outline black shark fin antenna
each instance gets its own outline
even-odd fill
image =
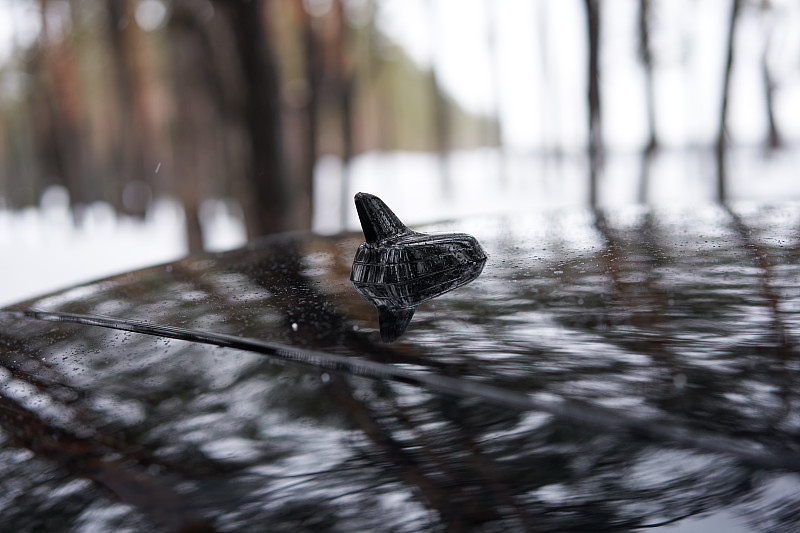
[[[379,307],[379,324],[382,341],[386,343],[391,343],[398,339],[406,330],[414,314],[415,309],[413,307],[409,308],[401,308]]]
[[[366,242],[371,243],[378,243],[388,238],[400,235],[412,233],[382,200],[376,196],[366,193],[359,192],[355,196],[355,204]]]

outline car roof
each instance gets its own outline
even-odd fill
[[[741,479],[764,489],[799,468],[793,416],[799,266],[795,206],[734,209],[718,206],[699,209],[590,211],[469,218],[417,229],[427,232],[463,231],[476,236],[488,255],[482,274],[472,282],[418,306],[404,334],[390,344],[381,341],[377,310],[360,296],[349,279],[353,256],[364,237],[359,234],[328,236],[300,233],[266,237],[233,252],[199,255],[83,285],[9,308],[0,315],[2,481],[8,495],[25,479],[35,487],[0,502],[4,517],[22,529],[40,527],[45,518],[74,526],[235,530],[269,522],[278,530],[338,530],[411,531],[454,528],[514,531],[539,526],[545,530],[632,529],[703,514],[717,515],[753,493]],[[774,499],[796,498],[797,491],[782,488]]]

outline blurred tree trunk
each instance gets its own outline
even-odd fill
[[[219,141],[217,137],[220,122],[214,92],[218,74],[210,49],[209,26],[201,4],[191,0],[173,0],[168,30],[171,42],[173,91],[175,114],[172,131],[174,156],[174,172],[176,179],[178,196],[184,208],[186,220],[186,233],[189,252],[194,253],[203,250],[203,237],[199,217],[200,202],[208,197],[210,185],[215,180],[214,166],[218,159]],[[227,43],[215,43],[222,47]]]
[[[599,168],[602,163],[602,135],[600,121],[599,64],[599,39],[600,17],[600,0],[585,0],[587,16],[589,54],[588,69],[589,136],[590,180],[590,202],[593,207],[597,204],[597,180]]]
[[[652,0],[640,0],[639,21],[639,53],[645,72],[648,125],[648,131],[649,137],[645,150],[648,156],[657,150],[658,144],[656,132],[655,99],[654,88],[655,88],[653,68],[653,58],[650,40],[650,32],[651,8]]]
[[[340,223],[343,230],[346,226],[349,212],[351,208],[350,185],[350,165],[354,152],[354,107],[355,77],[354,68],[355,60],[350,40],[348,25],[343,0],[333,0],[332,7],[327,19],[328,23],[323,34],[323,59],[324,69],[323,92],[329,96],[328,102],[338,120],[338,137],[342,162],[342,177],[339,202]]]
[[[0,156],[5,164],[5,173],[0,179],[2,186],[0,190],[0,196],[4,196],[5,206],[0,202],[0,207],[14,208],[35,203],[37,198],[36,190],[38,179],[41,174],[41,162],[36,153],[37,149],[36,128],[35,120],[30,119],[37,114],[31,109],[33,102],[30,97],[26,100],[20,102],[20,115],[16,116],[0,106],[0,113],[3,119],[3,152]]]
[[[277,68],[270,29],[262,1],[234,0],[215,0],[212,5],[187,0],[174,0],[169,28],[173,53],[172,69],[176,115],[173,128],[175,167],[180,197],[187,214],[187,234],[191,252],[202,249],[202,231],[198,217],[201,202],[218,195],[227,188],[225,182],[231,183],[243,208],[247,233],[251,237],[310,226],[310,208],[303,209],[295,203],[299,195],[293,189],[286,168],[283,121]],[[292,222],[292,214],[303,211],[306,220]]]
[[[236,54],[241,64],[242,84],[242,114],[250,147],[249,164],[245,171],[251,195],[243,200],[247,229],[250,237],[289,230],[288,220],[292,207],[288,177],[284,170],[280,95],[277,68],[269,24],[265,24],[265,15],[262,2],[254,0],[216,0],[213,5],[228,18],[235,37]]]
[[[642,155],[642,169],[640,175],[640,184],[638,197],[640,203],[646,203],[648,194],[650,165],[654,155],[658,148],[656,129],[654,82],[653,61],[650,39],[650,28],[652,0],[640,0],[639,5],[639,54],[645,73],[648,126],[648,140]]]
[[[776,89],[776,85],[769,67],[768,54],[770,47],[772,24],[769,24],[765,32],[765,40],[764,47],[761,58],[761,69],[765,92],[765,98],[766,112],[768,120],[768,130],[767,147],[770,149],[776,149],[782,146],[783,142],[779,131],[776,122],[774,107],[774,94]],[[763,17],[771,17],[772,3],[768,0],[763,0],[761,6]]]
[[[318,125],[319,87],[321,75],[320,50],[316,33],[315,22],[305,8],[303,0],[262,2],[262,22],[275,73],[275,90],[281,93],[274,96],[280,119],[279,123],[281,144],[281,173],[285,181],[285,202],[283,226],[287,229],[310,229],[312,217],[313,179],[318,150]],[[231,26],[239,32],[236,20],[232,20]],[[246,91],[242,101],[247,105]],[[243,81],[247,77],[243,67]]]
[[[12,189],[10,183],[9,176],[12,175],[12,154],[9,148],[9,141],[7,137],[5,120],[2,103],[0,101],[0,211],[5,210],[12,199]]]
[[[310,14],[303,8],[303,0],[297,0],[294,5],[301,19],[301,33],[303,48],[305,76],[308,90],[307,100],[305,104],[304,115],[305,134],[300,143],[302,152],[300,159],[301,167],[299,180],[295,180],[296,184],[294,193],[298,199],[296,204],[301,204],[302,213],[297,213],[295,218],[297,227],[310,227],[313,214],[314,171],[319,155],[319,106],[320,86],[323,74],[319,41],[315,33]]]
[[[149,199],[146,191],[155,189],[153,177],[157,162],[158,129],[153,103],[155,87],[147,65],[153,60],[147,56],[141,28],[135,23],[134,16],[136,5],[130,0],[106,0],[108,20],[108,37],[110,42],[116,90],[116,103],[114,110],[118,116],[112,128],[115,152],[112,170],[115,177],[113,186],[115,203],[125,213],[143,216]]]
[[[722,96],[718,130],[715,148],[718,176],[717,191],[718,201],[723,202],[726,200],[726,168],[725,164],[727,117],[729,98],[730,80],[732,68],[735,38],[735,32],[736,24],[741,5],[741,0],[733,0],[730,15],[727,39],[727,52],[725,64]]]
[[[499,56],[497,44],[497,3],[493,0],[487,0],[483,3],[486,10],[486,43],[488,54],[490,61],[490,81],[492,97],[491,110],[489,119],[487,123],[489,127],[489,133],[488,144],[499,147],[502,146],[502,124],[500,107],[501,93],[501,84],[498,66],[498,60]]]
[[[116,92],[116,102],[109,113],[118,115],[112,131],[115,138],[113,145],[114,151],[111,184],[113,203],[118,211],[124,211],[122,200],[122,191],[127,181],[141,170],[135,167],[140,161],[140,146],[137,133],[140,127],[137,120],[138,114],[135,109],[133,76],[125,34],[126,18],[129,14],[129,0],[106,0],[108,31]]]
[[[558,121],[554,119],[554,114],[553,110],[559,108],[558,91],[554,89],[554,83],[549,81],[552,77],[551,70],[551,63],[548,52],[548,45],[550,37],[551,26],[549,22],[549,11],[547,2],[538,2],[537,21],[535,28],[538,35],[538,42],[541,65],[541,69],[539,74],[541,79],[542,95],[539,108],[541,112],[539,116],[532,119],[539,120],[543,123],[541,143],[543,152],[549,156],[557,154],[561,148],[557,140],[560,135],[558,129]]]
[[[443,92],[436,71],[436,67],[432,65],[430,73],[430,83],[431,99],[433,106],[433,111],[432,115],[434,132],[434,140],[435,148],[439,158],[440,176],[444,194],[448,195],[452,193],[452,180],[448,165],[449,153],[451,149],[451,116],[450,104]]]
[[[437,56],[439,48],[439,19],[436,9],[436,4],[435,0],[429,0],[427,4],[429,14],[428,18],[430,22],[429,33],[432,42],[431,51],[431,66],[429,75],[431,100],[433,107],[432,117],[434,136],[434,144],[438,155],[441,181],[443,192],[446,196],[452,194],[452,180],[448,166],[449,153],[452,148],[451,143],[451,113],[450,104],[444,93],[440,83],[438,74],[439,62]]]
[[[503,128],[501,108],[502,86],[499,68],[499,62],[500,56],[497,44],[497,3],[493,0],[485,0],[485,7],[487,14],[486,20],[487,30],[487,47],[490,60],[490,69],[492,100],[492,108],[491,115],[488,121],[490,132],[489,144],[497,147],[499,155],[498,173],[500,183],[504,184],[506,180],[507,167],[506,156],[503,143]]]
[[[55,182],[64,186],[71,192],[73,201],[83,202],[95,199],[95,194],[85,182],[87,178],[83,124],[84,116],[79,80],[74,54],[68,35],[58,34],[63,29],[51,26],[53,22],[66,27],[69,21],[57,21],[55,10],[49,10],[49,0],[39,0],[41,26],[40,41],[43,59],[39,70],[40,80],[35,86],[32,108],[38,114],[37,127],[37,138],[44,171],[48,173],[42,186]],[[58,16],[63,17],[64,13],[59,11]]]
[[[367,30],[367,39],[368,45],[366,67],[368,74],[367,80],[370,85],[377,87],[379,81],[384,74],[388,66],[381,53],[383,35],[378,26],[376,14],[377,10],[376,0],[368,0],[371,7],[370,12],[370,18]],[[376,118],[376,123],[375,145],[380,149],[387,149],[396,141],[392,125],[395,123],[393,117],[394,107],[392,100],[392,95],[390,91],[376,89],[371,92]]]
[[[775,149],[779,148],[783,145],[783,141],[776,123],[774,107],[774,96],[776,88],[776,84],[773,78],[768,65],[766,49],[761,62],[762,72],[765,88],[766,112],[768,120],[768,131],[767,146],[771,149]]]

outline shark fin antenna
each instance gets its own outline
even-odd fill
[[[359,218],[366,242],[371,243],[377,243],[394,236],[412,233],[410,229],[406,227],[388,206],[378,197],[367,193],[359,192],[354,198]]]

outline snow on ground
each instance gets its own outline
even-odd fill
[[[108,204],[96,202],[75,215],[68,208],[68,197],[62,188],[50,188],[44,195],[39,209],[30,208],[14,212],[0,210],[0,307],[63,288],[135,269],[175,260],[186,254],[185,231],[183,212],[176,202],[166,199],[155,201],[144,220],[118,216]],[[222,201],[205,205],[206,248],[210,250],[233,248],[244,244],[244,228]]]
[[[542,157],[486,149],[451,153],[445,166],[449,182],[443,181],[441,160],[429,153],[369,153],[355,158],[345,178],[340,163],[334,158],[322,158],[316,172],[313,227],[316,232],[329,234],[344,229],[360,229],[352,198],[357,191],[378,194],[408,224],[419,224],[473,214],[500,213],[585,208],[588,198],[588,162],[578,156]],[[178,259],[186,253],[183,212],[175,202],[164,198],[153,203],[144,221],[116,215],[108,204],[97,203],[74,215],[68,208],[68,198],[64,189],[50,188],[43,197],[40,208],[17,211],[0,210],[0,307],[56,290],[114,274]],[[790,151],[778,153],[766,158],[756,149],[731,153],[729,190],[732,199],[761,202],[800,201],[800,181],[793,169],[800,168],[800,153]],[[646,203],[692,205],[713,202],[716,194],[716,172],[713,157],[706,152],[664,152],[649,167]],[[640,202],[642,167],[639,155],[609,155],[600,183],[600,204],[613,207]],[[244,244],[245,236],[240,211],[232,201],[208,201],[201,209],[207,250],[233,249]]]
[[[353,196],[360,191],[369,192],[383,198],[405,223],[418,224],[475,214],[582,208],[589,201],[588,158],[572,153],[548,156],[528,155],[508,150],[502,154],[493,148],[450,153],[445,166],[449,188],[442,179],[442,164],[434,154],[419,152],[367,153],[354,159],[345,177],[338,159],[326,156],[318,164],[316,173],[313,228],[319,233],[334,233],[344,227],[351,230],[359,229],[357,214],[353,206]],[[713,203],[717,196],[717,173],[715,160],[711,151],[661,151],[647,168],[647,183],[641,198],[643,167],[639,152],[608,154],[599,181],[599,205],[611,207],[643,203],[654,205],[691,205]],[[800,183],[795,170],[800,167],[800,152],[788,150],[765,155],[759,147],[731,151],[728,160],[728,196],[731,201],[800,201]]]

